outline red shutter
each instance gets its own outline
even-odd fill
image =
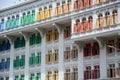
[[[85,21],[84,24],[85,31],[89,30],[88,23],[88,21]]]
[[[74,34],[77,30],[76,29],[76,24],[74,24]]]
[[[84,71],[84,80],[86,80],[86,71]]]
[[[87,7],[89,6],[89,0],[84,0],[84,6]]]
[[[76,0],[74,2],[74,10],[77,10],[77,7]]]
[[[82,32],[83,30],[82,31],[82,26],[81,22],[78,22],[78,32]]]
[[[78,0],[78,8],[81,9],[83,7],[82,0]]]
[[[66,73],[64,73],[64,80],[66,80]]]
[[[95,70],[92,70],[91,78],[94,79],[95,79]]]

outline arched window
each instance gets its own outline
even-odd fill
[[[117,10],[113,10],[112,16],[113,14],[113,23],[116,24],[118,23],[118,14]]]
[[[111,24],[109,22],[110,17],[110,13],[107,11],[105,14],[105,19],[106,25],[107,25]]]
[[[88,23],[89,29],[92,29],[93,27],[93,17],[91,15],[88,19]]]
[[[83,18],[82,20],[82,24],[83,30],[86,30],[85,26],[86,18]]]

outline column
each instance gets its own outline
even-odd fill
[[[71,34],[75,33],[74,32],[74,18],[72,16],[71,21]]]
[[[97,28],[96,27],[96,22],[97,16],[96,12],[93,12],[93,17],[92,15],[93,19],[93,29]]]
[[[45,65],[45,54],[46,54],[46,34],[45,33],[42,33],[41,37],[42,37],[42,43],[41,43],[41,52],[42,54],[41,55],[42,57],[41,57],[41,80],[45,80],[45,75],[46,75],[45,68],[47,66]],[[44,32],[44,31],[43,31]],[[43,36],[42,36],[43,35]]]
[[[25,47],[25,75],[24,73],[25,77],[25,80],[29,80],[29,37],[27,36],[26,35],[27,39],[25,39],[26,44]]]
[[[73,12],[74,9],[74,0],[71,0],[71,6]]]
[[[102,79],[106,79],[107,77],[107,71],[106,58],[106,52],[105,47],[101,48],[100,49],[100,78]]]
[[[78,50],[78,80],[84,80],[84,66],[83,59],[84,61],[83,54],[83,44],[79,42],[76,43]]]
[[[117,13],[118,11],[118,23],[120,23],[120,9],[119,7]]]
[[[52,3],[52,16],[54,16],[55,8],[56,2],[54,0]]]
[[[13,67],[14,54],[14,42],[13,42],[9,44],[11,45],[10,53],[10,65],[9,76],[9,80],[14,80]]]
[[[59,68],[59,74],[58,72],[59,76],[59,80],[64,80],[64,75],[63,64],[63,60],[64,56],[63,58],[64,54],[64,50],[63,52],[64,45],[64,41],[63,37],[64,39],[63,34],[63,30],[59,25],[59,31],[58,29],[59,33],[59,65],[58,70]]]

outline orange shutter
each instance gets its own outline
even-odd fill
[[[110,15],[109,20],[109,25],[113,25],[113,19],[112,15]]]
[[[68,11],[68,5],[66,4],[64,4],[63,8],[64,6],[64,13],[67,13]]]
[[[82,0],[79,0],[78,2],[78,6],[80,10],[83,6]]]
[[[82,32],[83,31],[81,22],[78,22],[78,32]]]
[[[96,28],[99,28],[99,22],[97,17],[96,22]]]
[[[96,0],[96,4],[99,4],[99,0]]]
[[[60,4],[58,7],[58,14],[62,14],[62,6]]]
[[[74,24],[74,32],[75,34],[77,30],[76,29],[76,24]]]
[[[58,14],[57,11],[58,8],[56,7],[54,12],[54,16],[56,16]]]
[[[102,17],[100,21],[101,21],[101,27],[105,27],[106,25],[105,17]]]
[[[53,16],[52,15],[52,8],[49,8],[49,17]]]
[[[89,22],[89,29],[92,29],[93,27],[93,23],[91,19]]]
[[[88,23],[88,21],[85,21],[84,24],[85,31],[89,30]]]

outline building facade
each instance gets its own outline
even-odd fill
[[[0,10],[0,80],[101,80],[110,80],[120,79],[120,21],[120,0],[33,0]]]

